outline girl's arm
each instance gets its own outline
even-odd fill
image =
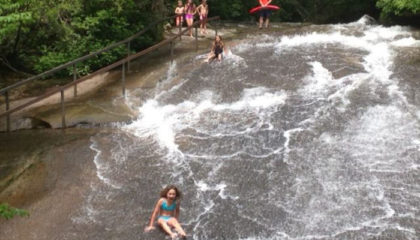
[[[163,198],[159,199],[155,206],[155,207],[151,216],[150,222],[148,226],[147,228],[146,226],[146,231],[149,231],[155,228],[154,227],[153,225],[156,217],[159,211],[160,207],[162,204],[163,199],[161,199]]]
[[[180,203],[178,202],[179,203],[175,206],[177,206],[175,212],[175,217],[178,221],[179,218],[180,208]]]

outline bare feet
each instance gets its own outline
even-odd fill
[[[149,226],[145,228],[145,232],[149,232],[155,229],[155,227],[153,226]]]

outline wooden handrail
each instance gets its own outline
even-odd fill
[[[172,18],[176,16],[171,16],[156,21],[148,25],[146,28],[124,40],[114,43],[102,49],[97,51],[81,57],[64,64],[63,64],[52,69],[34,76],[28,78],[11,85],[2,89],[0,89],[0,94],[3,94],[8,91],[15,88],[40,78],[48,76],[56,72],[61,70],[72,66],[78,63],[91,58],[109,50],[116,47],[131,41],[148,31],[150,28],[164,21]]]
[[[37,97],[26,103],[12,109],[6,111],[2,113],[0,113],[0,117],[7,116],[13,113],[23,109],[33,104],[42,100],[55,94],[63,91],[73,86],[81,83],[91,78],[96,75],[104,73],[112,69],[122,65],[127,62],[142,56],[165,45],[173,41],[177,38],[185,33],[194,27],[197,27],[200,22],[201,21],[197,21],[191,26],[182,31],[176,35],[150,47],[137,53],[124,58],[112,64],[98,70],[89,75],[82,77],[77,80],[62,86],[58,89],[52,90],[42,95]],[[207,19],[209,21],[218,20],[219,18],[218,16]]]

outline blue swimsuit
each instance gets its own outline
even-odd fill
[[[167,202],[168,201],[164,200],[161,206],[161,209],[167,211],[174,211],[176,209],[176,205],[175,201],[169,206],[168,207]],[[171,218],[173,217],[171,216],[159,216],[158,219],[162,219],[166,221],[167,221]]]

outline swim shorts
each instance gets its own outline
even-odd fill
[[[268,18],[271,14],[271,10],[269,9],[262,9],[260,12],[260,16],[264,18]]]

